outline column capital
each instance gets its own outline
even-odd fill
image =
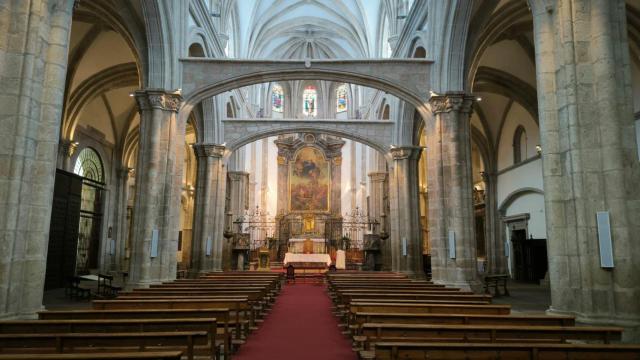
[[[71,140],[65,139],[60,139],[59,144],[59,153],[65,157],[66,157],[70,158],[75,152],[79,144],[76,142]]]
[[[402,160],[406,159],[413,160],[418,160],[421,154],[423,148],[418,146],[403,146],[399,147],[393,147],[389,150],[394,160]]]
[[[228,171],[227,174],[232,181],[239,181],[243,179],[241,178],[248,178],[249,174],[248,172],[242,171]]]
[[[388,174],[387,172],[372,172],[368,173],[368,177],[369,177],[371,182],[384,182]]]
[[[469,94],[462,92],[449,92],[444,95],[440,95],[432,96],[429,100],[431,110],[433,114],[446,113],[452,112],[452,111],[471,114],[473,104],[475,100],[475,97]]]
[[[145,89],[143,90],[137,90],[134,95],[138,106],[139,111],[144,111],[154,109],[159,109],[167,111],[177,112],[179,109],[183,99],[179,93],[160,89]]]
[[[122,167],[117,170],[117,172],[118,176],[123,179],[126,179],[133,174],[134,170],[134,168],[126,167]]]
[[[193,145],[194,152],[197,157],[209,157],[220,158],[224,155],[226,148],[224,145],[215,144],[207,143],[199,143]]]

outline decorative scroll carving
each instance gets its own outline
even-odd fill
[[[394,160],[402,160],[406,159],[413,160],[418,160],[420,156],[422,151],[422,147],[410,146],[405,146],[403,147],[393,147],[390,151],[392,156]]]
[[[161,109],[161,110],[177,112],[179,109],[183,98],[178,94],[161,91],[151,90],[140,90],[135,93],[135,96],[139,111],[144,111],[154,109]]]
[[[193,147],[196,157],[211,157],[220,158],[224,155],[226,148],[225,146],[217,144],[200,143],[198,144],[194,144]]]
[[[429,100],[433,114],[445,113],[452,112],[451,111],[471,114],[473,104],[475,100],[473,96],[463,93],[448,93],[444,95],[432,96]]]

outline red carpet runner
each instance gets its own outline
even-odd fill
[[[357,359],[357,355],[351,349],[351,343],[340,331],[337,320],[331,313],[331,303],[324,286],[305,284],[285,285],[272,310],[258,330],[249,336],[248,340],[233,358],[239,360],[259,360],[263,359],[284,360],[348,360]]]

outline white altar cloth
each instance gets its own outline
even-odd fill
[[[328,266],[330,266],[332,262],[329,254],[302,254],[286,253],[284,260],[284,266],[291,262],[296,263],[324,263]]]
[[[313,245],[313,254],[322,254],[326,253],[325,242],[325,238],[290,238],[289,241],[289,252],[293,253],[297,253],[299,254],[304,252],[304,242],[308,239],[312,241]]]

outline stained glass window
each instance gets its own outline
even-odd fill
[[[282,86],[275,84],[272,88],[272,111],[282,113],[284,109],[284,92]]]
[[[339,86],[336,91],[336,112],[341,113],[339,112],[343,112],[347,110],[347,87],[344,83],[343,85]]]
[[[317,92],[315,86],[307,86],[303,92],[303,115],[315,117],[317,114]]]

